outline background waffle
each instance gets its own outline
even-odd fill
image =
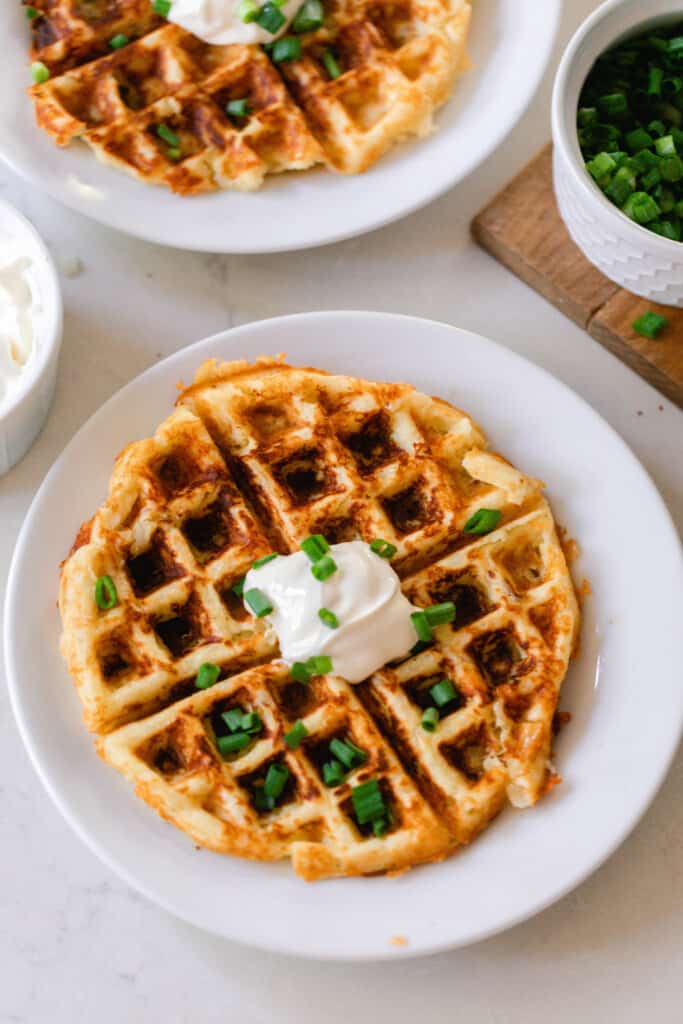
[[[62,648],[102,755],[130,779],[141,796],[203,846],[263,860],[291,856],[295,869],[306,878],[395,870],[443,856],[475,836],[509,799],[516,806],[532,805],[555,780],[550,764],[553,715],[578,628],[578,612],[569,574],[541,486],[489,451],[482,431],[466,414],[403,385],[378,384],[264,360],[255,364],[206,362],[154,438],[130,445],[118,458],[107,501],[81,531],[61,574]],[[418,606],[455,600],[455,622],[435,628],[433,644],[354,687],[332,674],[306,685],[290,679],[269,625],[248,615],[230,589],[256,558],[273,550],[288,553],[316,531],[333,541],[382,537],[398,548],[392,561],[408,597]],[[354,824],[350,788],[370,778],[378,779],[394,816],[390,832],[379,839]],[[218,753],[215,731],[222,711],[257,711],[265,725],[247,749],[226,759]],[[370,757],[335,788],[324,787],[320,772],[334,737],[350,739]],[[291,773],[282,801],[271,811],[257,811],[252,793],[272,763],[285,762]],[[430,685],[447,677],[457,691],[432,734],[419,725]],[[496,530],[480,538],[462,533],[466,520],[482,506],[502,512]],[[106,573],[115,581],[120,603],[110,611],[99,611],[93,598],[95,580]],[[193,679],[203,661],[221,666],[221,680],[208,690],[196,690]],[[299,718],[310,734],[296,751],[289,751],[283,737]]]
[[[44,62],[52,78],[31,88],[39,125],[63,147],[79,137],[89,144],[99,159],[151,183],[164,184],[183,195],[221,188],[258,189],[267,174],[308,168],[320,162],[346,174],[366,170],[396,141],[410,134],[423,134],[432,128],[432,112],[449,97],[457,75],[466,68],[465,47],[471,10],[468,0],[327,0],[325,27],[302,36],[301,58],[274,65],[260,46],[210,46],[153,14],[149,0],[35,0],[39,16],[33,19],[33,59]],[[228,101],[247,98],[251,115],[238,121],[225,114]],[[344,73],[331,80],[321,57],[328,47],[333,47]],[[156,133],[163,124],[179,138],[179,147],[170,147]],[[108,42],[119,33],[132,41],[113,53]]]

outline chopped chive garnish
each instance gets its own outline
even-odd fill
[[[128,44],[129,40],[127,36],[123,33],[119,33],[110,39],[109,44],[112,49],[117,50],[122,48]]]
[[[278,557],[277,553],[272,553],[258,559],[252,563],[252,569],[257,569],[265,565]]]
[[[286,22],[286,18],[275,3],[267,2],[260,9],[254,21],[272,35],[276,34]]]
[[[359,825],[363,825],[378,819],[386,818],[387,810],[379,784],[375,778],[352,788],[352,801],[355,815]]]
[[[333,559],[330,555],[325,555],[311,566],[311,571],[314,577],[321,582],[326,580],[336,572],[338,567]]]
[[[456,698],[457,694],[452,682],[448,679],[444,679],[430,687],[429,693],[438,708],[442,708]]]
[[[314,656],[308,659],[305,664],[307,670],[310,676],[324,675],[332,672],[333,666],[332,660],[329,656],[323,655],[318,656]]]
[[[270,50],[270,54],[271,58],[274,63],[280,63],[295,60],[299,58],[301,54],[301,44],[299,39],[293,36],[284,36],[275,42]]]
[[[252,735],[259,733],[263,729],[262,721],[258,713],[252,711],[244,714],[242,718],[241,725],[242,730]]]
[[[323,623],[330,628],[335,629],[339,627],[339,621],[336,615],[330,610],[324,607],[318,611],[318,616]]]
[[[628,102],[624,93],[620,92],[602,96],[599,100],[599,105],[603,112],[609,116],[618,116],[628,113]]]
[[[25,14],[28,20],[32,21],[40,15],[40,11],[35,8],[31,6],[27,6],[25,9]]]
[[[378,838],[382,838],[389,830],[391,826],[391,823],[388,817],[382,817],[373,820],[372,824],[373,834]]]
[[[317,534],[307,537],[300,545],[301,550],[305,553],[312,563],[316,563],[330,550],[330,546],[323,535]]]
[[[229,101],[226,107],[226,111],[229,116],[237,118],[246,118],[251,112],[251,105],[247,99],[242,98]],[[269,557],[275,557],[274,555]]]
[[[293,31],[300,34],[318,29],[324,24],[324,13],[322,3],[318,0],[306,0],[298,10],[292,24]]]
[[[180,140],[176,133],[171,130],[166,124],[158,124],[156,131],[158,136],[170,146],[178,148],[180,145]]]
[[[155,12],[161,16],[167,18],[171,10],[172,5],[171,0],[152,0],[152,7]]]
[[[264,783],[264,791],[265,795],[275,800],[279,798],[285,787],[290,775],[289,769],[283,763],[275,763],[270,765]]]
[[[242,722],[244,715],[242,708],[237,707],[222,713],[221,717],[230,732],[247,731],[242,727]]]
[[[182,156],[182,152],[181,148],[177,147],[170,147],[167,151],[167,157],[171,160],[175,162],[180,160]]]
[[[259,14],[260,7],[256,0],[241,0],[237,9],[237,16],[242,22],[247,24],[255,21]]]
[[[196,688],[201,689],[206,689],[211,687],[217,682],[220,675],[220,667],[213,663],[202,663],[199,668],[195,681]]]
[[[656,339],[661,332],[668,324],[668,319],[665,317],[652,311],[648,311],[635,320],[632,325],[633,330],[642,335],[652,340]]]
[[[634,192],[622,207],[624,213],[639,224],[644,225],[657,219],[662,211],[660,207],[654,199],[645,192]]]
[[[430,646],[429,642],[418,640],[409,651],[410,656],[415,656],[420,653],[424,650]]]
[[[238,752],[246,748],[251,742],[251,738],[247,733],[240,731],[227,736],[221,736],[216,738],[216,745],[222,756]]]
[[[95,587],[95,600],[97,605],[100,610],[110,610],[118,604],[118,596],[116,586],[110,575],[103,575],[96,580]]]
[[[301,683],[306,684],[310,682],[311,675],[305,663],[301,662],[294,662],[290,668],[289,673],[292,678]]]
[[[296,749],[309,734],[307,728],[301,720],[298,720],[284,737],[286,745],[291,749]]]
[[[397,553],[397,547],[389,542],[380,538],[377,538],[370,542],[370,547],[373,552],[386,559],[390,559]]]
[[[50,73],[46,65],[40,61],[36,61],[31,64],[30,70],[32,79],[35,84],[42,84],[49,80],[50,76]]]
[[[275,799],[272,797],[265,794],[263,785],[254,787],[252,794],[253,802],[257,810],[264,812],[273,810],[275,806]]]
[[[481,508],[470,517],[465,524],[463,530],[464,534],[477,535],[482,535],[492,531],[496,528],[501,518],[501,511],[497,509],[489,509]]]
[[[411,614],[411,620],[413,624],[419,640],[425,643],[429,643],[432,639],[432,630],[424,611],[419,611]]]
[[[331,79],[337,79],[342,75],[342,71],[334,53],[331,48],[327,48],[322,55],[322,62]]]
[[[425,609],[425,613],[429,626],[433,627],[452,622],[455,619],[456,609],[454,602],[445,602],[440,604],[434,605]]]
[[[273,608],[265,594],[257,588],[253,588],[244,593],[244,599],[256,617],[261,618],[271,613]]]
[[[349,770],[364,764],[367,760],[368,754],[358,747],[349,740],[341,740],[335,737],[330,743],[330,753],[335,757]]]
[[[440,717],[438,709],[434,707],[427,707],[423,713],[421,721],[422,728],[426,731],[433,732],[436,730]]]
[[[331,787],[335,787],[339,785],[343,782],[345,775],[343,766],[337,761],[331,761],[323,764],[322,770],[323,776],[323,780],[326,786]]]
[[[239,598],[243,597],[245,578],[243,577],[231,586],[232,593]]]

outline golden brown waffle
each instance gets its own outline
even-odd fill
[[[132,781],[141,796],[203,846],[265,860],[291,855],[296,870],[306,878],[396,870],[445,855],[480,832],[508,799],[518,807],[534,803],[554,780],[550,760],[552,721],[580,621],[572,584],[542,487],[488,450],[482,430],[463,412],[402,385],[378,384],[267,361],[204,365],[154,438],[128,446],[117,460],[108,499],[82,531],[61,575],[62,648],[103,755]],[[392,562],[412,603],[422,607],[453,599],[457,609],[454,623],[435,628],[433,644],[354,687],[332,674],[305,685],[290,679],[270,626],[247,615],[230,589],[255,559],[272,550],[288,553],[314,532],[332,541],[383,538],[398,548]],[[394,819],[387,837],[369,836],[355,824],[350,804],[352,787],[371,778],[379,779]],[[217,750],[215,728],[221,713],[235,707],[258,712],[265,726],[245,751],[225,759]],[[333,737],[348,737],[370,757],[335,789],[324,786],[320,774]],[[264,812],[254,806],[252,789],[277,760],[290,767],[289,785],[277,808]],[[420,725],[430,686],[447,677],[457,692],[432,734]],[[502,511],[497,529],[483,537],[463,534],[463,525],[481,506]],[[118,607],[100,612],[93,598],[95,579],[110,574],[120,595]],[[205,661],[221,666],[221,682],[197,692],[193,678]],[[298,718],[310,733],[296,751],[287,750],[283,737]]]
[[[325,27],[302,37],[302,54],[298,60],[274,65],[259,46],[210,46],[153,15],[148,0],[37,0],[32,57],[46,64],[53,77],[31,89],[39,125],[61,146],[82,138],[101,160],[150,183],[163,184],[184,195],[216,189],[257,189],[269,173],[305,169],[320,162],[347,174],[365,170],[399,139],[431,130],[433,111],[447,99],[466,62],[464,52],[470,16],[469,0],[398,0],[390,3],[373,0],[328,0]],[[251,115],[239,123],[226,115],[226,105],[232,99],[248,99]],[[332,80],[322,62],[323,51],[332,46],[345,73]],[[179,146],[169,146],[156,132],[161,124],[179,138]],[[112,54],[108,41],[120,33],[133,40]]]

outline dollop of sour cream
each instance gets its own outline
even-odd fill
[[[286,21],[276,33],[270,33],[255,22],[245,23],[239,15],[240,0],[173,0],[168,19],[211,45],[246,44],[261,44],[271,42],[285,33],[303,0],[288,0],[278,8]]]
[[[32,259],[24,253],[16,240],[0,234],[0,409],[10,401],[20,386],[22,377],[35,354],[36,345],[35,320],[39,307],[37,292],[33,277]]]
[[[278,637],[282,658],[290,664],[318,655],[328,655],[332,661],[332,671],[355,685],[389,662],[407,655],[418,639],[410,616],[416,609],[401,591],[399,578],[387,560],[374,553],[365,542],[352,541],[333,545],[329,552],[337,566],[337,571],[325,581],[316,580],[311,571],[312,563],[303,551],[275,558],[258,568],[252,568],[246,575],[244,593],[255,587],[266,595],[274,610],[267,617]],[[324,608],[335,614],[339,624],[337,628],[330,628],[319,618],[319,611]]]

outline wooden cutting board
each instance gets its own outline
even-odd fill
[[[472,232],[476,241],[497,259],[669,398],[683,409],[683,309],[660,306],[631,294],[613,283],[587,260],[571,239],[560,216],[555,200],[552,182],[552,147],[549,143],[532,161],[472,222]],[[650,309],[667,317],[669,323],[657,340],[650,340],[634,332],[631,325],[635,319]]]

